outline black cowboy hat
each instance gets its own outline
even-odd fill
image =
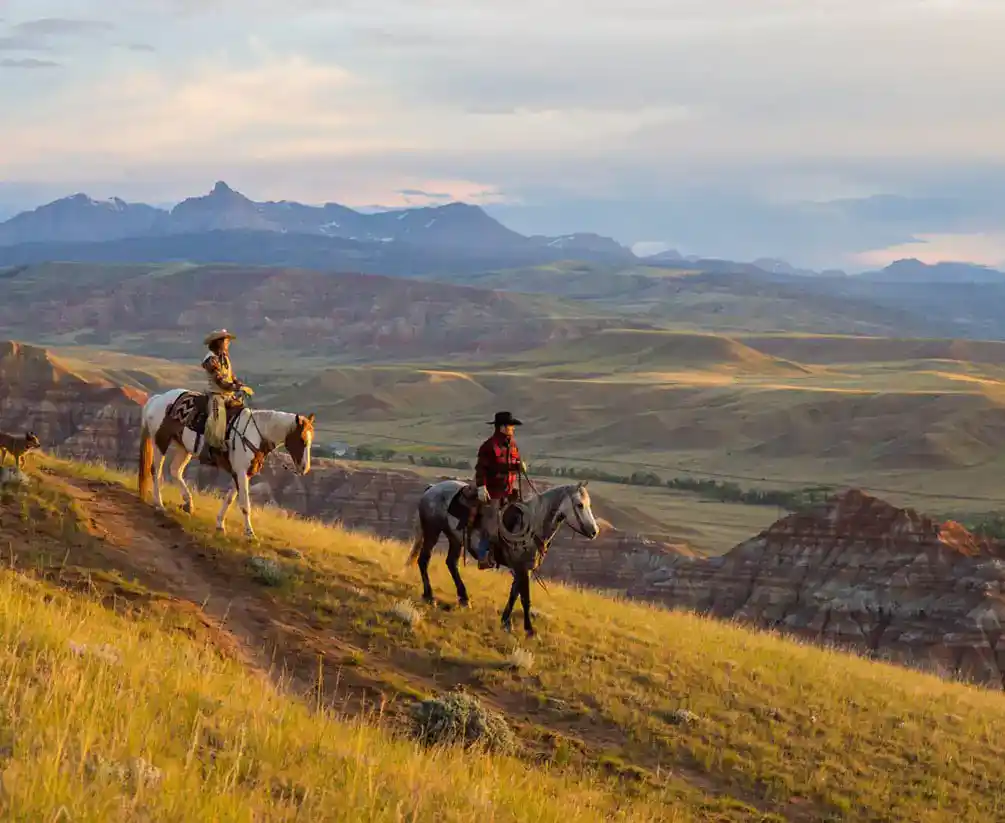
[[[496,427],[511,426],[518,426],[522,425],[522,421],[514,417],[511,412],[508,411],[496,412],[493,422],[488,424]]]

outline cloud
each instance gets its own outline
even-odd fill
[[[407,196],[416,196],[434,199],[446,199],[452,196],[448,193],[436,192],[429,192],[418,189],[402,189],[397,193]]]
[[[5,58],[0,60],[0,68],[7,69],[41,69],[58,67],[61,65],[55,61],[30,58]]]
[[[21,35],[6,35],[0,37],[0,52],[7,51],[49,51],[48,46],[32,38]]]
[[[0,51],[23,51],[46,52],[54,51],[51,39],[80,39],[103,34],[113,30],[116,26],[106,21],[57,17],[48,17],[24,21],[7,27],[7,33],[0,36]]]
[[[223,176],[258,196],[373,203],[433,202],[465,195],[498,205],[516,225],[549,231],[587,229],[617,234],[623,242],[666,240],[688,252],[852,257],[926,236],[989,233],[1005,216],[1001,195],[986,180],[1005,181],[1005,73],[1000,71],[1005,5],[998,0],[607,0],[291,0],[148,0],[10,0],[3,13],[11,20],[34,18],[0,31],[0,51],[72,50],[75,69],[0,86],[0,106],[19,110],[17,122],[5,125],[0,175],[81,188],[90,181],[108,188],[146,185],[148,200],[188,194]]]
[[[910,242],[882,249],[874,250],[857,255],[857,261],[866,266],[884,267],[899,259],[912,258],[931,264],[944,261],[966,261],[997,267],[1005,265],[1005,232],[995,233],[943,234],[920,235]]]
[[[12,30],[18,35],[30,38],[56,36],[84,36],[96,33],[103,33],[114,30],[115,26],[109,22],[97,20],[62,18],[42,18],[23,22],[13,26]]]

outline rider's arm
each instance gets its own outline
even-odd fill
[[[487,486],[487,476],[490,469],[494,464],[494,454],[490,445],[487,441],[479,448],[475,470],[475,484],[479,487]]]
[[[239,381],[228,381],[222,378],[220,361],[215,355],[204,359],[203,366],[218,387],[226,391],[237,391],[241,385]]]

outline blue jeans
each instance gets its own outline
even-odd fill
[[[490,546],[490,540],[488,536],[483,534],[479,542],[475,553],[479,560],[485,559],[489,552]]]

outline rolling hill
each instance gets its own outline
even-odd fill
[[[282,406],[310,398],[332,438],[389,446],[401,454],[443,453],[469,458],[494,409],[513,408],[526,423],[520,434],[521,446],[534,464],[593,466],[626,473],[648,467],[664,477],[710,472],[751,487],[844,484],[902,490],[899,501],[912,501],[911,493],[982,497],[970,505],[991,508],[1002,486],[1000,453],[1005,444],[1005,376],[1001,345],[994,342],[792,335],[722,335],[610,329],[578,341],[552,343],[536,350],[480,363],[366,366],[324,369],[295,385],[274,383],[268,402]]]
[[[945,295],[946,284],[889,283],[842,276],[805,276],[768,272],[751,265],[721,263],[715,266],[686,261],[674,266],[653,264],[643,260],[628,266],[569,260],[549,264],[470,273],[431,272],[424,279],[579,300],[605,309],[639,317],[666,327],[730,332],[770,332],[928,337],[975,337],[1005,335],[1005,325],[991,307],[1005,292],[1002,285],[971,284],[966,295]]]
[[[487,573],[472,580],[474,606],[467,612],[414,607],[406,601],[419,589],[413,570],[401,567],[406,548],[264,511],[257,516],[263,541],[254,550],[237,540],[213,536],[214,500],[200,496],[195,517],[158,516],[137,500],[127,479],[99,470],[49,460],[26,489],[4,490],[0,507],[27,515],[0,518],[1,536],[13,546],[14,569],[0,572],[0,636],[10,671],[3,699],[17,726],[4,758],[5,805],[22,817],[46,816],[55,803],[98,818],[124,806],[153,819],[188,817],[340,820],[460,820],[487,813],[506,820],[790,820],[991,821],[999,818],[1003,781],[1002,695],[716,622],[552,585],[548,594],[535,593],[541,635],[530,645],[517,645],[497,628],[506,580]],[[460,686],[502,716],[515,737],[509,754],[464,753],[452,746],[431,750],[409,743],[412,707]],[[436,587],[449,584],[441,563],[433,569]]]
[[[624,325],[624,319],[589,306],[568,301],[363,274],[326,274],[319,271],[236,266],[152,265],[91,265],[67,263],[15,268],[0,276],[0,325],[13,336],[50,345],[85,345],[194,362],[207,329],[225,325],[240,334],[244,362],[256,358],[255,372],[276,368],[287,373],[303,372],[305,363],[412,358],[451,355],[465,357],[525,349],[551,340],[582,336],[606,327]]]

